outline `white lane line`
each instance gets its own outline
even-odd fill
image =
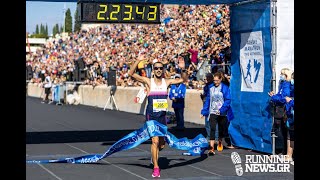
[[[51,171],[43,166],[42,164],[37,164],[46,171],[57,179],[59,180],[63,180],[63,179],[59,177]],[[36,131],[39,131],[37,129],[30,126],[29,125],[30,128]],[[28,156],[28,154],[25,155]]]
[[[55,177],[55,178],[59,180],[63,180],[63,179],[59,177],[51,171],[43,166],[42,164],[38,164],[39,166],[45,170],[50,174]]]
[[[149,180],[145,178],[126,169],[119,166],[113,164],[103,159],[100,161],[103,161],[109,164],[122,170],[128,173],[140,178],[144,180]],[[66,143],[64,143],[64,144],[80,151],[87,154],[91,154],[81,149]]]
[[[34,131],[38,131],[38,129],[34,128],[30,125],[27,125],[27,127],[28,127],[34,130]]]
[[[58,122],[54,122],[57,124],[70,129],[73,130],[79,130],[79,131],[83,130],[87,130],[88,129],[84,129],[76,128],[72,126],[68,125],[68,123],[63,121],[62,122],[64,123]],[[67,124],[64,124],[65,123]]]
[[[201,171],[206,172],[210,174],[212,174],[218,176],[224,176],[216,173],[214,173],[210,171],[208,171],[204,169],[202,169],[198,167],[191,165],[186,165],[188,166]],[[150,152],[143,149],[137,148],[138,147],[134,148],[145,152],[151,153]],[[172,160],[173,161],[179,163],[182,161]]]

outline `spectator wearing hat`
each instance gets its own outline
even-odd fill
[[[172,101],[172,108],[173,108],[175,113],[177,125],[172,129],[179,130],[184,130],[185,126],[184,125],[184,113],[185,103],[186,85],[183,83],[179,83],[181,84],[175,84],[171,85],[169,93],[169,97]],[[177,74],[173,77],[176,79],[181,79],[181,75],[179,74]],[[187,75],[184,71],[182,74],[183,76],[187,76]]]

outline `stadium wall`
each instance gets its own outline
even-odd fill
[[[123,87],[117,86],[114,96],[119,111],[121,111],[139,114],[145,114],[146,103],[147,97],[142,104],[136,103],[135,104],[134,100],[140,89],[140,87]],[[110,96],[110,86],[97,86],[94,88],[90,85],[80,85],[78,89],[78,93],[80,97],[80,104],[90,106],[98,107],[103,109],[105,106]],[[200,111],[203,106],[200,97],[200,93],[204,92],[201,90],[187,89],[185,103],[185,110],[184,112],[185,122],[189,122],[197,124],[204,124],[204,118],[200,120]],[[29,83],[27,90],[27,95],[33,97],[42,98],[44,94],[43,90],[38,84],[34,83]],[[169,106],[169,111],[174,112],[172,108],[171,109],[172,101],[168,98]]]

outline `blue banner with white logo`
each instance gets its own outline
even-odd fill
[[[60,102],[60,85],[56,85],[54,88],[54,101],[56,102]]]
[[[151,137],[156,136],[160,136],[164,137],[169,146],[176,149],[188,151],[182,154],[185,155],[195,156],[203,154],[206,149],[207,149],[208,145],[207,139],[201,134],[195,137],[194,139],[190,140],[186,138],[182,138],[178,139],[174,135],[167,131],[167,126],[153,120],[150,120],[145,123],[143,127],[127,135],[118,141],[114,144],[103,154],[96,154],[86,155],[78,157],[70,157],[61,159],[47,160],[27,160],[26,163],[76,163],[74,164],[83,163],[94,163],[100,160],[109,156],[114,153],[125,150],[131,149],[150,139]]]
[[[269,97],[268,93],[271,89],[272,70],[271,65],[271,53],[272,45],[270,21],[270,1],[265,0],[257,2],[236,6],[231,6],[231,19],[237,19],[237,21],[231,21],[230,25],[231,33],[232,50],[231,65],[231,81],[230,88],[232,100],[231,105],[235,118],[230,122],[229,131],[232,143],[236,146],[250,149],[262,152],[272,153],[272,142],[271,138],[272,122],[272,118],[269,107]]]

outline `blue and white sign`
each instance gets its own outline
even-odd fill
[[[241,91],[254,92],[263,92],[264,84],[264,57],[262,36],[262,32],[260,31],[254,31],[256,32],[242,33],[241,35],[241,39],[240,60],[241,74],[242,80],[241,87]]]

